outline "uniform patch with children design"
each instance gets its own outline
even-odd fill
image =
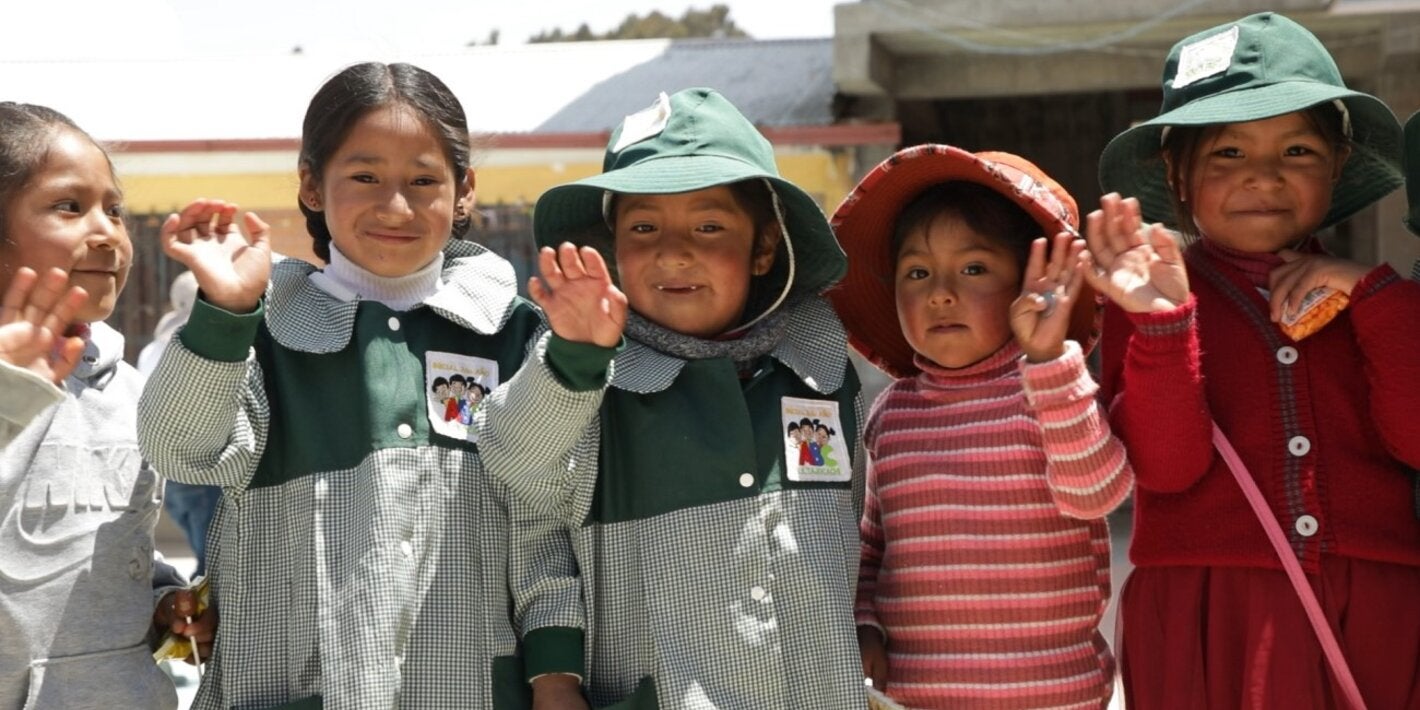
[[[498,363],[492,360],[443,352],[431,351],[426,354],[426,388],[429,419],[434,431],[445,436],[476,442],[473,417],[482,401],[498,384]]]
[[[852,469],[849,446],[845,441],[837,402],[831,401],[783,397],[781,419],[786,433],[785,448],[785,461],[789,480],[799,482],[842,482],[850,480]]]

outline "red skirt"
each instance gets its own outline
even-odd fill
[[[1293,710],[1344,708],[1344,702],[1336,691],[1319,644],[1292,587],[1283,571],[1232,567],[1147,567],[1134,570],[1121,592],[1122,649],[1118,652],[1127,707],[1131,710],[1222,708],[1282,708]],[[1322,557],[1321,574],[1310,578],[1321,606],[1330,621],[1369,710],[1420,708],[1420,568],[1340,557]]]

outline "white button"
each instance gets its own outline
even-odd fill
[[[411,557],[413,552],[413,548],[411,543],[406,540],[400,542],[400,549],[402,553],[405,557]]]
[[[750,590],[751,597],[756,601],[760,601],[764,599],[767,594],[766,590],[759,586],[755,586]]]
[[[1304,537],[1310,537],[1316,534],[1318,530],[1318,522],[1313,516],[1304,514],[1298,517],[1295,523],[1295,528],[1298,534]]]
[[[413,429],[409,424],[405,423],[398,424],[397,431],[399,437],[406,439],[412,437]]]
[[[1298,358],[1298,352],[1293,346],[1283,346],[1277,350],[1276,355],[1278,362],[1288,365],[1295,363]]]
[[[1291,438],[1288,442],[1288,450],[1294,456],[1299,457],[1304,456],[1310,451],[1311,443],[1307,437],[1299,435]]]
[[[401,654],[397,654],[394,659],[395,664],[397,669],[401,669],[404,661],[404,656]]]
[[[754,476],[749,473],[742,473],[739,477],[739,484],[743,487],[748,488],[754,485],[755,481]]]
[[[398,331],[400,328],[400,322],[397,317],[392,316],[388,320],[388,326],[390,330],[394,331]]]

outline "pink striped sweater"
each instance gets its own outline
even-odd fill
[[[1097,386],[1086,369],[1080,347],[1070,340],[1061,359],[1026,365],[1015,342],[967,369],[947,370],[918,357],[923,374],[895,382],[877,400],[864,432],[869,461],[867,498],[861,528],[863,547],[856,608],[858,624],[877,627],[887,640],[890,672],[887,694],[912,708],[1104,708],[1112,690],[1114,661],[1097,627],[1110,595],[1109,538],[1104,517],[1130,493],[1134,473],[1094,399]]]

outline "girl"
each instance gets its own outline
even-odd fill
[[[1388,266],[1370,267],[1326,255],[1315,236],[1398,187],[1400,125],[1377,99],[1346,89],[1331,57],[1309,31],[1270,12],[1205,31],[1176,44],[1165,67],[1163,113],[1113,139],[1101,158],[1104,187],[1141,196],[1138,202],[1107,196],[1089,220],[1090,282],[1116,304],[1107,310],[1102,383],[1116,429],[1131,450],[1139,481],[1131,557],[1136,567],[1121,596],[1122,668],[1127,701],[1134,707],[1330,708],[1344,705],[1303,608],[1228,465],[1210,443],[1214,422],[1235,446],[1312,587],[1370,708],[1420,707],[1420,525],[1413,508],[1410,468],[1420,467],[1420,423],[1413,406],[1420,398],[1420,284],[1404,281]],[[1312,335],[1289,325],[1301,305],[1327,293],[1350,302],[1329,321],[1311,323]],[[1139,232],[1141,217],[1168,221],[1194,241],[1182,253],[1162,227]]]
[[[813,198],[778,175],[771,146],[732,104],[712,89],[691,89],[660,97],[651,108],[627,118],[610,138],[601,174],[547,191],[538,201],[534,229],[543,250],[543,277],[561,278],[552,266],[552,246],[574,234],[613,254],[619,283],[629,303],[626,349],[616,354],[606,393],[566,407],[567,390],[532,367],[482,403],[491,423],[520,399],[541,405],[503,419],[487,451],[491,471],[515,490],[514,586],[530,678],[539,708],[593,707],[860,710],[866,704],[852,628],[851,581],[857,566],[856,503],[861,487],[860,451],[835,451],[837,470],[801,466],[784,445],[787,423],[812,416],[856,443],[861,399],[839,322],[820,293],[843,275],[844,257]],[[570,466],[537,469],[527,463],[531,453],[560,446],[564,437],[581,438]]]
[[[950,146],[922,145],[897,153],[868,174],[834,215],[834,226],[850,257],[850,273],[833,298],[857,350],[897,379],[878,398],[863,435],[869,466],[856,616],[865,672],[891,699],[913,708],[993,707],[997,708],[1106,707],[1113,688],[1113,659],[1097,628],[1110,593],[1109,532],[1103,518],[1127,496],[1134,477],[1126,457],[1094,402],[1095,384],[1085,367],[1085,355],[1093,343],[1098,307],[1077,269],[1084,242],[1071,238],[1077,223],[1075,201],[1029,161],[1004,153],[972,154]],[[1047,258],[1044,235],[1056,235]]]
[[[523,703],[505,575],[508,528],[501,488],[483,473],[475,428],[444,420],[444,410],[424,395],[435,381],[457,375],[494,384],[518,369],[540,318],[516,293],[511,265],[478,246],[450,236],[466,231],[474,200],[468,129],[461,105],[441,81],[416,66],[367,62],[338,72],[315,94],[306,115],[299,161],[299,203],[324,269],[291,259],[270,265],[267,226],[250,212],[243,219],[249,239],[232,230],[236,206],[200,199],[164,222],[164,251],[196,273],[202,292],[187,325],[169,346],[142,396],[140,436],[146,451],[177,480],[225,487],[211,541],[215,600],[224,621],[220,642],[195,707],[503,708]],[[588,320],[575,310],[578,288],[605,288],[607,281],[584,279],[568,284],[547,316],[557,332],[579,339]]]
[[[132,248],[124,222],[122,196],[106,152],[65,116],[42,106],[0,102],[0,290],[6,294],[0,310],[0,477],[0,639],[0,708],[175,708],[177,699],[173,686],[154,664],[148,640],[167,628],[194,636],[205,646],[211,639],[211,616],[170,625],[173,606],[180,598],[189,613],[190,595],[166,593],[186,581],[154,553],[153,531],[160,512],[161,480],[138,453],[135,407],[142,377],[122,360],[123,337],[102,322],[112,312],[132,264]]]

